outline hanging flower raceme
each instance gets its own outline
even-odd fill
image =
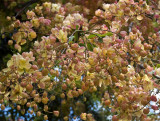
[[[19,54],[16,55],[15,55],[11,58],[12,59],[8,61],[7,64],[8,68],[10,68],[10,70],[13,69],[19,73],[20,75],[24,73],[25,72],[29,72],[31,67],[30,61],[32,60],[28,60],[31,58],[29,56],[27,60],[27,57],[25,58]]]

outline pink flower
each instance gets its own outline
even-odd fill
[[[28,10],[26,14],[27,14],[27,18],[30,19],[32,19],[35,15],[36,14],[32,11],[30,11]]]

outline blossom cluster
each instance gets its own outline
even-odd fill
[[[160,89],[159,85],[156,77],[160,76],[160,69],[158,65],[159,61],[153,64],[153,60],[159,60],[159,53],[160,35],[158,30],[158,26],[154,26],[153,23],[159,24],[160,21],[159,12],[155,7],[142,0],[136,2],[133,0],[119,0],[119,2],[107,4],[106,3],[102,4],[102,9],[95,10],[95,15],[90,19],[84,15],[82,11],[78,11],[76,7],[81,8],[81,6],[75,5],[68,3],[64,5],[48,2],[38,5],[32,10],[28,10],[26,13],[28,20],[24,22],[20,22],[19,20],[15,20],[11,26],[11,29],[17,29],[8,44],[15,47],[19,53],[15,54],[7,63],[7,67],[0,72],[0,90],[1,94],[0,99],[1,104],[1,109],[4,109],[6,100],[16,104],[19,111],[23,104],[24,105],[33,109],[30,113],[36,112],[37,116],[44,115],[44,119],[48,120],[48,114],[53,113],[56,118],[63,114],[64,121],[69,119],[69,113],[68,109],[73,108],[73,112],[76,112],[77,107],[85,102],[85,96],[94,94],[101,93],[100,100],[100,104],[104,107],[110,108],[113,114],[112,121],[125,120],[132,120],[133,116],[143,120],[151,120],[147,116],[150,106],[154,111],[158,110],[160,105],[156,96],[151,94],[154,88]],[[80,113],[75,113],[74,116],[79,116],[83,120],[94,120],[94,116],[88,112],[80,111]],[[27,46],[27,43],[32,43],[33,45],[29,52],[25,52],[19,54],[22,50],[23,46]],[[61,98],[61,106],[54,109],[49,107],[50,105]],[[66,112],[62,113],[61,109],[59,109],[64,106],[68,105]],[[153,15],[154,20],[150,20],[147,15]],[[43,103],[44,107],[43,109],[39,108],[39,103]],[[149,101],[154,101],[157,105],[151,105]],[[140,24],[144,24],[145,27],[140,28]],[[151,27],[147,29],[148,26],[152,26]]]

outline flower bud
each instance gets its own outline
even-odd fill
[[[82,113],[80,116],[80,117],[82,120],[86,120],[87,118],[86,117],[86,113]]]
[[[53,113],[57,118],[59,115],[59,111],[53,111]]]

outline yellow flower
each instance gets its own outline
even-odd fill
[[[80,117],[82,120],[86,120],[87,118],[86,119],[87,114],[86,113],[82,113],[80,116]]]
[[[95,73],[91,73],[87,71],[87,79],[91,79],[95,78]]]
[[[7,63],[7,67],[11,67],[13,64],[13,59],[9,60]]]
[[[146,74],[142,77],[144,88],[144,90],[147,91],[151,90],[155,87],[153,87],[153,83],[151,79],[152,78],[149,78]]]
[[[49,82],[51,80],[49,76],[48,75],[44,77],[42,77],[44,78],[39,81],[43,82]]]
[[[59,10],[61,6],[60,4],[52,4],[52,5],[51,9],[52,7],[51,11],[54,12],[59,12]]]
[[[56,33],[56,37],[61,41],[59,42],[63,43],[67,42],[68,39],[67,36],[68,35],[66,31],[65,32],[62,30],[61,29],[57,35]]]
[[[26,40],[24,39],[21,40],[21,45],[24,45],[26,42]]]
[[[82,73],[78,74],[77,73],[75,70],[72,70],[68,72],[69,77],[70,76],[72,76],[76,79],[74,80],[80,80],[82,75]]]
[[[15,84],[17,85],[14,87],[14,90],[12,90],[10,99],[13,100],[17,98],[17,96],[23,96],[21,95],[23,90],[23,89],[19,84]]]
[[[50,2],[46,2],[42,5],[46,8],[49,8],[50,9],[52,5]]]
[[[80,80],[83,73],[84,72],[78,73],[76,73],[78,72],[74,70],[75,64],[70,64],[70,70],[68,72],[68,76],[73,76],[75,80]]]
[[[26,69],[26,70],[30,69],[31,65],[30,65],[29,61],[25,60],[27,59],[22,58],[20,59],[19,60],[19,68],[22,69]]]
[[[96,63],[94,59],[95,58],[89,57],[88,60],[90,65],[95,65]]]
[[[30,32],[28,36],[31,40],[36,38],[37,36],[36,32],[32,31],[33,32]]]
[[[139,20],[139,21],[143,19],[143,16],[139,15],[137,16],[137,20]]]
[[[30,19],[32,19],[35,15],[36,14],[32,11],[30,11],[28,10],[26,14],[27,14],[27,18]]]
[[[10,59],[7,63],[7,65],[9,69],[12,65],[13,66],[17,67],[17,70],[20,75],[25,71],[29,72],[30,67],[31,69],[31,64],[28,62],[30,61],[24,58],[23,59],[23,55],[22,57],[19,53],[18,55],[13,55],[11,59],[11,61]]]
[[[35,18],[37,19],[32,19],[31,21],[33,26],[37,28],[40,26],[39,19]]]

